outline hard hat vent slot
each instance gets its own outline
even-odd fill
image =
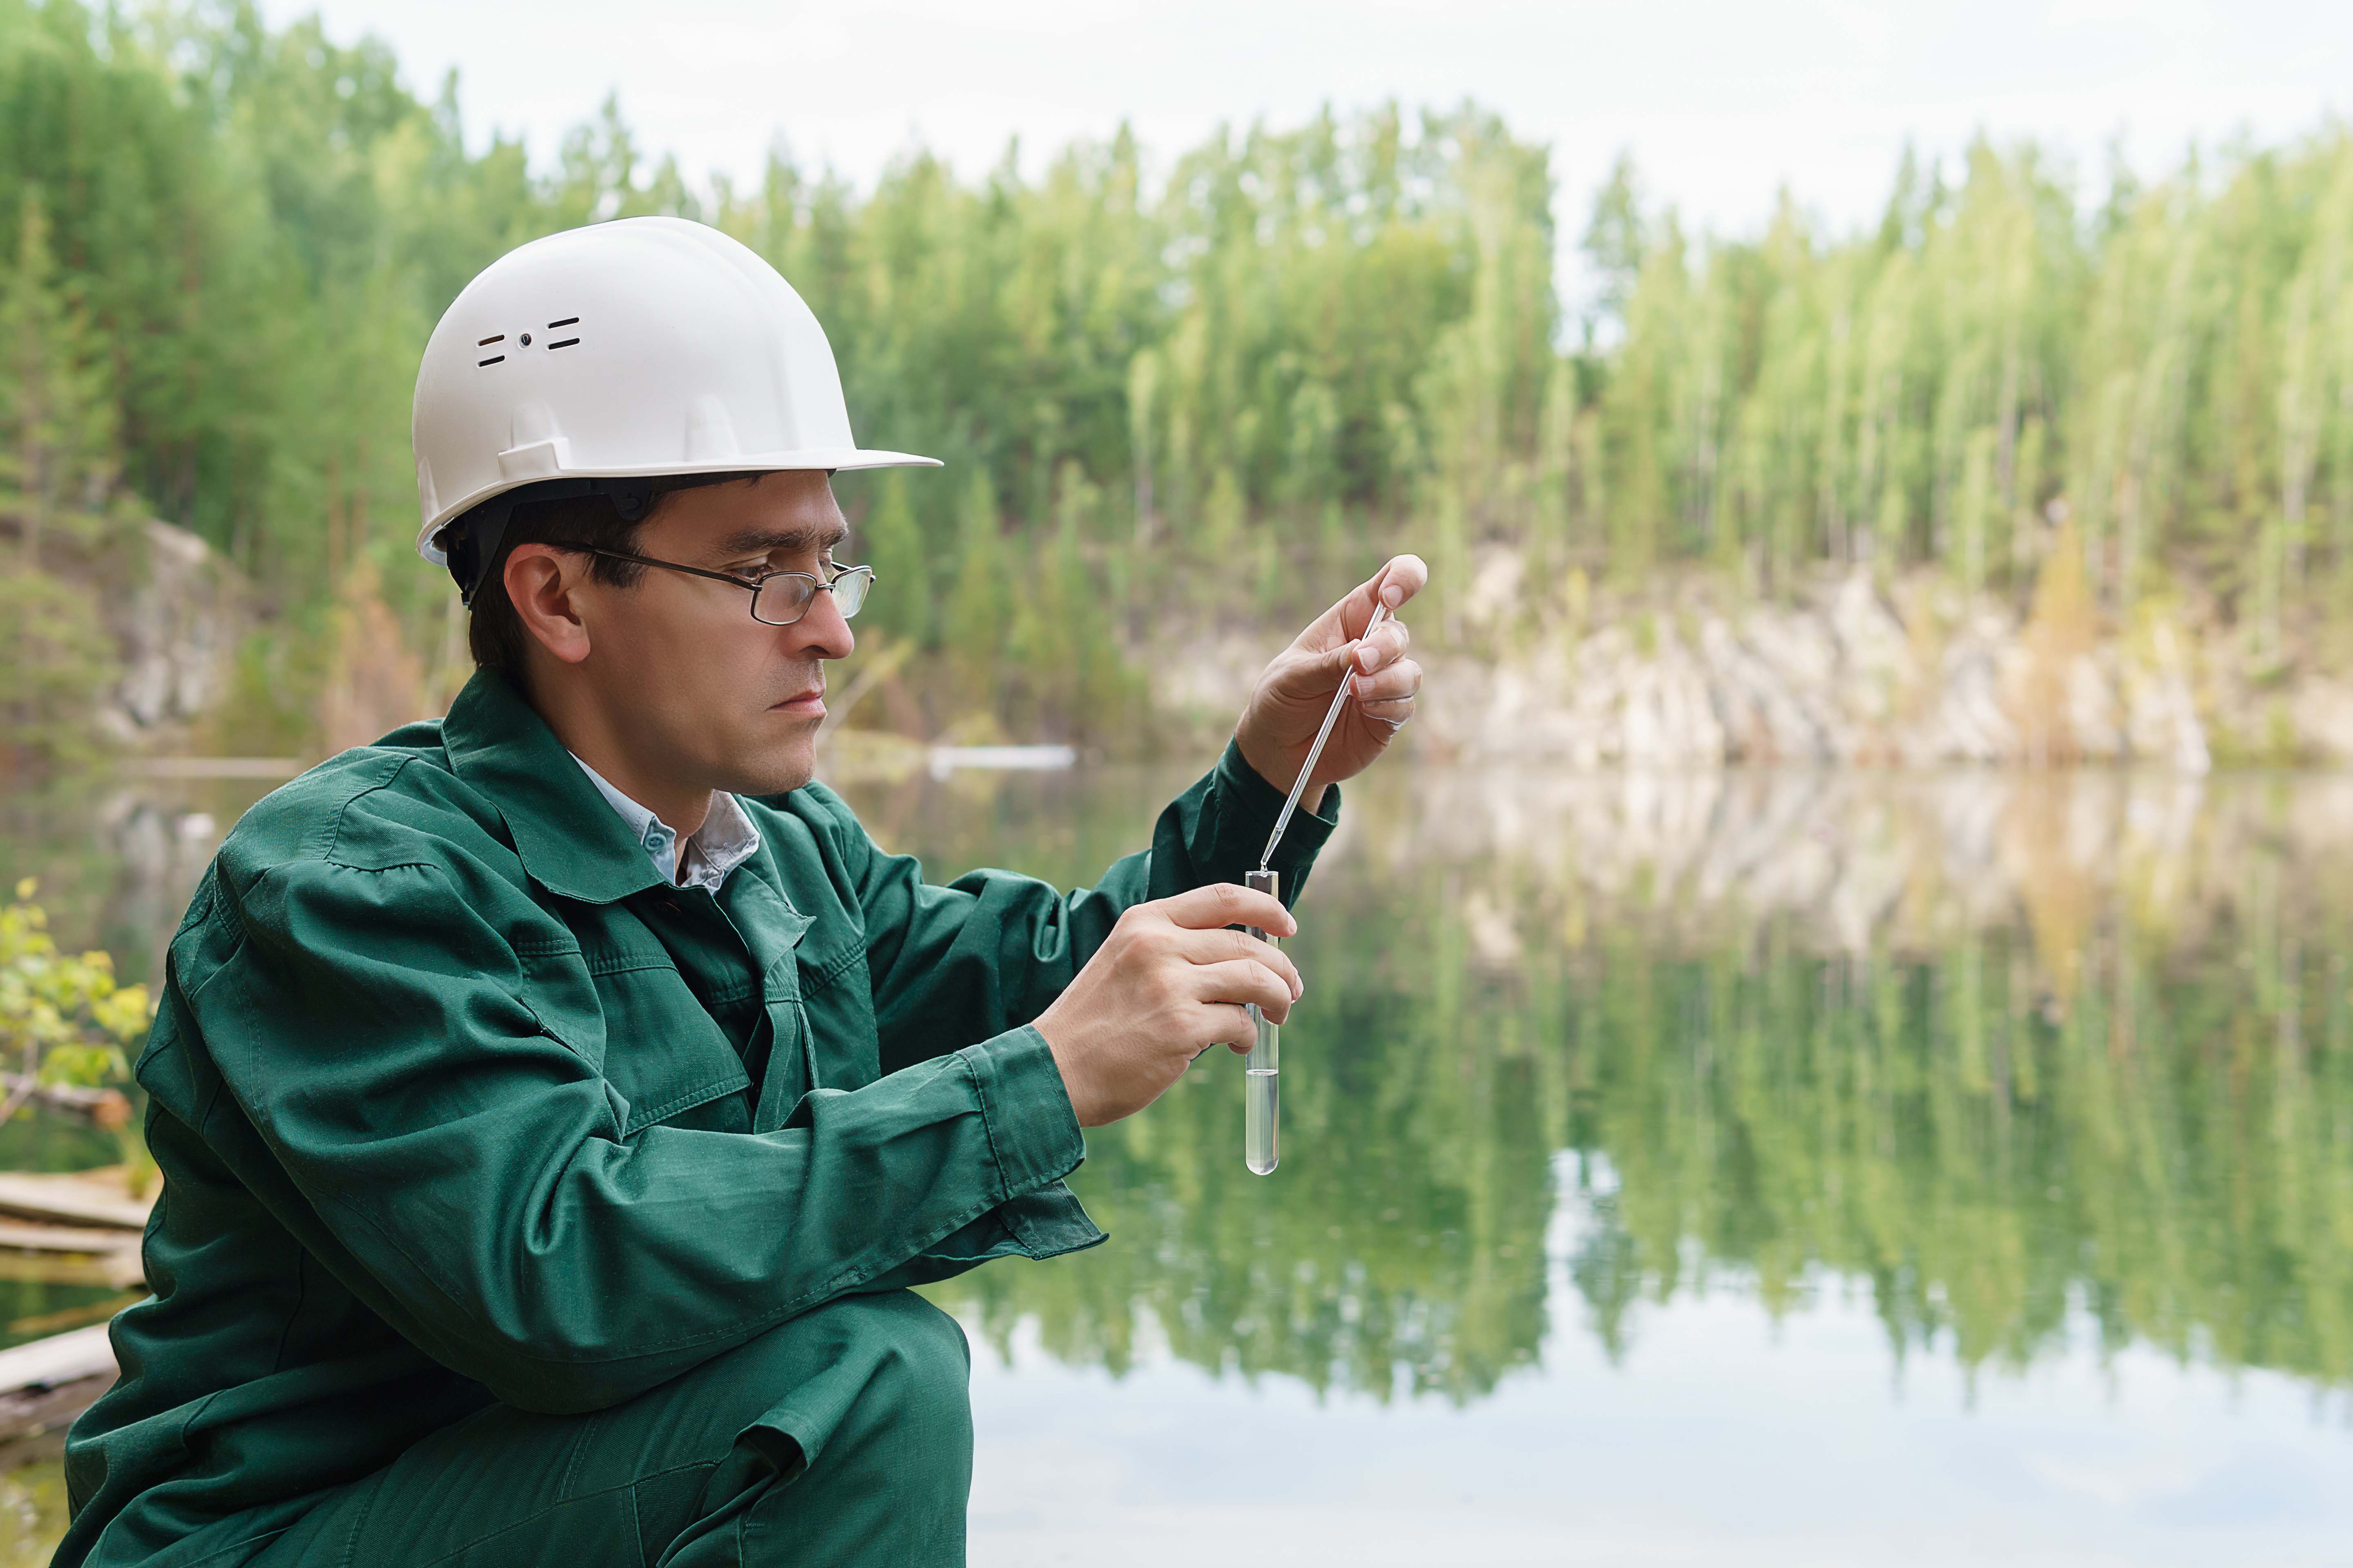
[[[478,346],[488,346],[504,341],[504,334],[497,334],[478,341]]]
[[[581,341],[575,337],[547,344],[547,348],[551,351],[576,345]]]
[[[568,326],[577,325],[580,318],[569,318],[547,323],[548,330],[554,330]]]
[[[501,363],[505,356],[501,354],[493,356],[478,362],[478,369]]]

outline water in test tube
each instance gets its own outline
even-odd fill
[[[1257,1027],[1256,1041],[1246,1060],[1245,1163],[1249,1170],[1262,1176],[1273,1173],[1279,1162],[1279,1026],[1253,1005],[1250,1009]],[[1279,872],[1261,868],[1246,874],[1248,888],[1279,898]],[[1250,934],[1271,942],[1275,940],[1261,929],[1250,928]]]

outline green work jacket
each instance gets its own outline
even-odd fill
[[[264,799],[228,835],[171,945],[157,1020],[135,1070],[150,1097],[147,1135],[164,1178],[142,1254],[153,1296],[114,1320],[121,1381],[73,1426],[65,1460],[74,1519],[57,1564],[236,1563],[325,1489],[371,1473],[422,1436],[496,1401],[546,1413],[590,1412],[628,1399],[831,1298],[936,1280],[1007,1253],[1043,1258],[1103,1239],[1061,1180],[1082,1158],[1081,1133],[1035,1018],[1071,979],[1127,906],[1245,872],[1282,803],[1234,748],[1159,816],[1152,845],[1074,894],[1001,870],[927,885],[913,859],[883,852],[838,796],[819,784],[744,804],[764,843],[713,894],[670,885],[554,735],[507,684],[487,673],[473,679],[443,721],[416,723],[322,765]],[[1329,815],[1298,818],[1280,862],[1293,896],[1332,825]]]

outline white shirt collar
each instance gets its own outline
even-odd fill
[[[702,888],[715,895],[728,875],[760,848],[761,840],[757,828],[734,795],[725,791],[713,791],[709,811],[702,826],[687,839],[687,870],[682,879],[678,873],[679,843],[677,835],[650,811],[624,794],[575,754],[573,758],[622,819],[666,881],[683,886]]]

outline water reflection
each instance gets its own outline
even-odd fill
[[[146,983],[159,976],[164,952],[207,863],[227,828],[270,785],[251,781],[134,780],[101,775],[62,779],[36,789],[0,790],[0,876],[9,885],[31,876],[59,942],[69,947],[101,947],[114,954],[125,980]]]
[[[1286,1032],[1286,1162],[1271,1179],[1242,1171],[1239,1064],[1208,1059],[1151,1114],[1095,1135],[1078,1183],[1114,1244],[1047,1267],[994,1266],[942,1292],[1002,1345],[1025,1319],[1054,1356],[1123,1373],[1155,1349],[1217,1373],[1280,1374],[1324,1390],[1472,1402],[1537,1364],[1547,1332],[1578,1332],[1620,1354],[1663,1303],[1730,1291],[1777,1318],[1807,1311],[1827,1290],[1870,1300],[1894,1357],[1954,1357],[1964,1371],[2047,1363],[2090,1322],[2108,1352],[2129,1343],[2223,1368],[2268,1367],[2332,1390],[2353,1379],[2353,778],[1767,773],[1664,777],[1398,770],[1357,788],[1303,910],[1307,1003]],[[42,874],[63,935],[109,943],[148,973],[216,837],[259,787],[149,784],[7,802],[5,872]],[[846,786],[876,837],[944,872],[991,862],[1077,881],[1143,838],[1180,770]],[[1564,1203],[1577,1212],[1568,1268],[1547,1283],[1545,1243]]]
[[[1423,771],[1361,789],[1310,894],[1299,953],[1312,993],[1286,1035],[1286,1163],[1269,1180],[1240,1169],[1240,1075],[1208,1062],[1149,1116],[1095,1135],[1079,1184],[1115,1244],[1052,1267],[987,1269],[944,1294],[1001,1342],[1028,1316],[1056,1356],[1124,1369],[1143,1331],[1201,1367],[1293,1374],[1316,1387],[1474,1398],[1535,1360],[1551,1314],[1573,1316],[1614,1352],[1641,1333],[1645,1309],[1700,1291],[1738,1290],[1775,1316],[1803,1310],[1824,1288],[1866,1290],[1897,1360],[1932,1345],[1964,1366],[2021,1368],[2066,1350],[2071,1313],[2094,1323],[2105,1352],[2137,1342],[2185,1360],[2277,1370],[2333,1388],[2353,1373],[2353,1038],[2346,969],[2353,785],[2343,778],[1775,774],[1670,779],[1512,777]],[[1059,875],[1077,852],[1134,840],[1157,791],[1099,779],[1053,798],[930,801],[894,826],[941,864],[1011,858]],[[1567,1274],[1575,1297],[1547,1299],[1541,1255],[1559,1154],[1591,1207]]]

